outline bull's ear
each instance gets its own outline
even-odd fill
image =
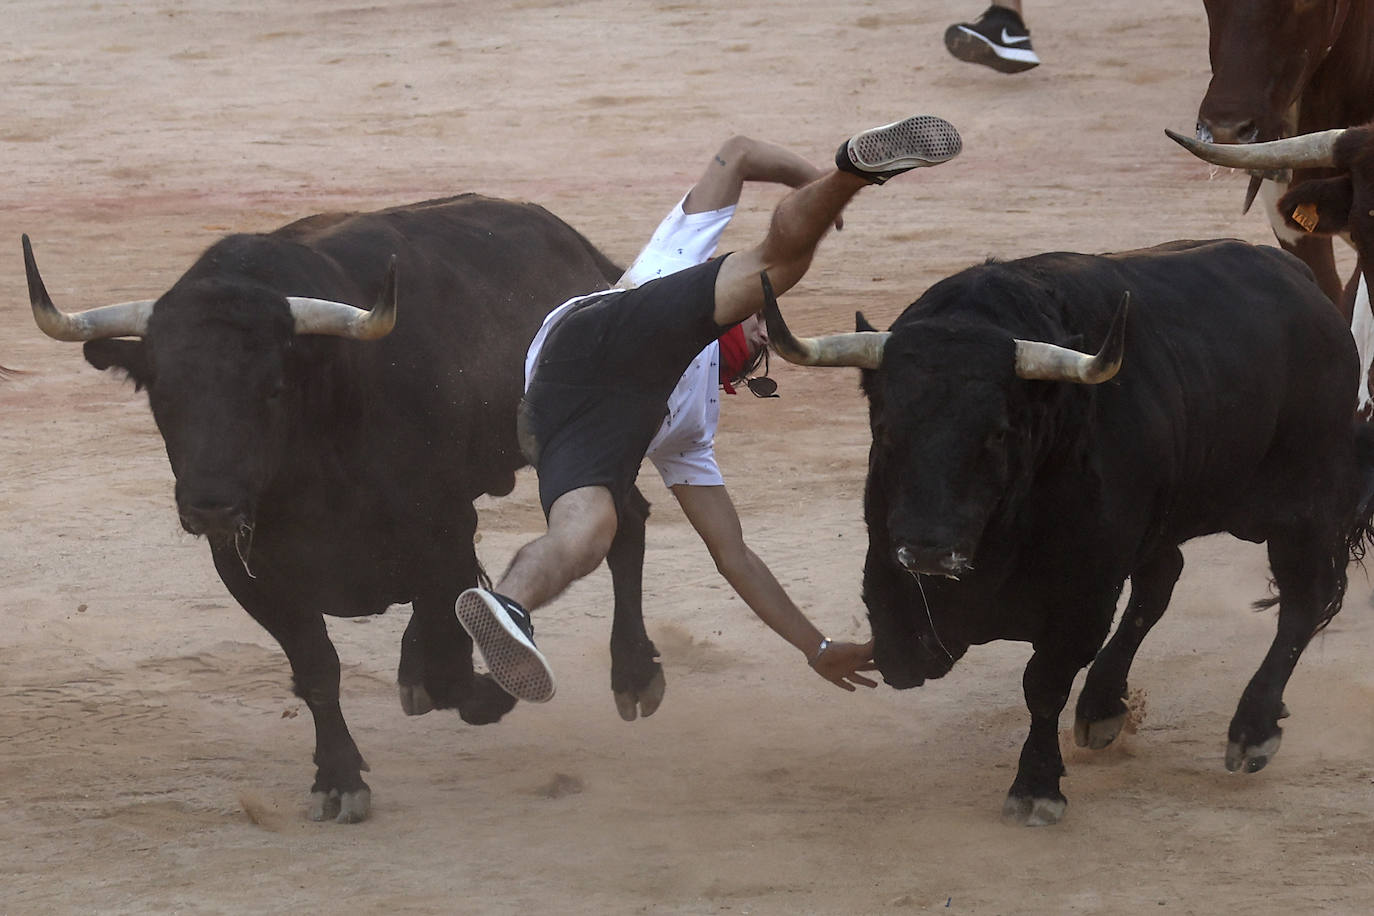
[[[860,379],[860,387],[867,398],[872,401],[876,390],[875,383],[876,370],[862,369]],[[855,326],[856,332],[875,332],[879,330],[869,322],[861,311],[855,311]]]
[[[137,390],[149,387],[153,380],[152,368],[147,358],[147,349],[142,339],[96,339],[86,342],[83,347],[84,357],[94,367],[102,371],[112,369],[123,372],[135,385]]]
[[[1277,206],[1289,228],[1321,235],[1339,233],[1348,229],[1353,201],[1353,182],[1350,174],[1332,178],[1306,180],[1292,188],[1280,198]]]

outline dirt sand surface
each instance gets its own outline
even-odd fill
[[[170,472],[142,394],[84,364],[79,347],[43,338],[28,315],[18,236],[29,232],[54,300],[67,309],[158,295],[221,233],[265,230],[319,210],[372,208],[472,190],[544,203],[625,262],[726,136],[749,132],[826,160],[850,131],[920,111],[949,117],[966,138],[961,159],[861,194],[785,309],[803,334],[850,329],[856,307],[882,327],[934,280],[979,260],[1052,250],[1113,251],[1184,237],[1271,238],[1260,217],[1240,215],[1244,177],[1210,172],[1163,138],[1164,126],[1190,131],[1209,73],[1200,0],[1034,1],[1027,9],[1043,67],[1011,78],[953,61],[941,47],[945,25],[979,12],[978,0],[694,4],[605,0],[378,4],[172,0],[151,3],[8,0],[1,47],[0,289],[0,363],[27,373],[0,382],[0,806],[0,910],[9,913],[85,912],[722,913],[1356,913],[1374,900],[1374,623],[1366,577],[1356,573],[1345,611],[1309,649],[1290,685],[1282,753],[1259,775],[1229,775],[1221,765],[1228,718],[1274,632],[1273,615],[1248,609],[1267,589],[1263,549],[1219,537],[1194,543],[1171,609],[1143,650],[1132,678],[1145,712],[1138,730],[1104,753],[1067,752],[1069,815],[1054,829],[1011,829],[997,819],[1028,723],[1019,685],[1026,646],[975,647],[949,677],[914,691],[845,694],[820,681],[732,595],[655,477],[644,605],[669,678],[665,704],[652,719],[622,723],[608,693],[609,576],[598,572],[540,615],[541,643],[560,673],[560,696],[548,707],[520,706],[497,727],[471,728],[450,713],[403,717],[393,679],[408,608],[330,626],[345,666],[343,707],[372,770],[373,816],[357,827],[305,819],[313,732],[278,647],[234,603],[213,573],[206,547],[177,529]],[[867,420],[854,375],[773,364],[781,400],[730,399],[718,448],[751,542],[830,636],[867,635],[859,589]],[[483,504],[481,556],[496,571],[542,524],[528,475],[510,498]],[[726,246],[753,241],[779,193],[751,189]]]

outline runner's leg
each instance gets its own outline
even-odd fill
[[[520,549],[495,587],[496,591],[518,602],[525,608],[532,611],[550,602],[573,582],[591,573],[605,559],[617,527],[617,516],[610,490],[601,486],[586,486],[568,492],[557,498],[550,509],[547,532]]]
[[[763,292],[757,275],[766,270],[778,295],[791,288],[807,271],[821,238],[834,224],[849,201],[867,184],[879,184],[903,172],[948,161],[960,153],[962,144],[955,127],[933,116],[918,116],[861,132],[842,145],[836,155],[836,169],[788,194],[775,208],[767,235],[759,245],[726,258],[716,278],[714,319],[721,328],[737,323],[763,308]]]

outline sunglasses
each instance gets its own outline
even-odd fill
[[[765,369],[763,376],[748,378],[746,384],[753,395],[758,398],[778,398],[776,381],[768,377],[769,369],[769,351],[765,348],[763,352]]]

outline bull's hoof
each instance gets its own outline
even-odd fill
[[[516,699],[501,688],[489,674],[481,674],[473,678],[471,691],[458,702],[458,712],[463,721],[471,725],[483,725],[496,723],[516,705]]]
[[[1056,798],[1036,798],[1008,794],[1002,810],[1002,818],[1004,822],[1015,825],[1035,827],[1053,825],[1061,821],[1066,811],[1067,801],[1062,795]]]
[[[364,785],[361,789],[342,793],[336,789],[328,791],[316,791],[312,793],[309,814],[310,819],[318,822],[332,819],[338,823],[345,824],[358,823],[366,818],[370,810],[370,789]]]
[[[613,693],[619,716],[626,721],[634,721],[638,716],[649,717],[659,708],[664,697],[666,689],[666,680],[660,666],[643,689],[636,691],[622,691]]]
[[[1282,732],[1277,732],[1268,740],[1258,745],[1246,745],[1242,742],[1232,741],[1228,743],[1225,760],[1227,771],[1253,773],[1263,768],[1276,753],[1280,746]]]
[[[427,690],[421,685],[398,684],[398,690],[401,707],[407,716],[417,716],[426,714],[436,708],[433,700]]]
[[[1124,727],[1127,717],[1126,712],[1120,715],[1092,722],[1076,718],[1074,725],[1074,738],[1077,746],[1098,750],[1105,748],[1113,742]]]

